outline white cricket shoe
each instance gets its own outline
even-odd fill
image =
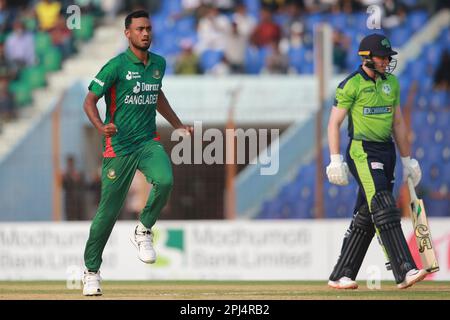
[[[421,281],[425,278],[428,273],[425,269],[419,269],[421,270],[416,269],[412,269],[407,272],[404,281],[396,286],[400,289],[405,289],[420,281]]]
[[[90,272],[86,270],[84,273],[83,278],[83,295],[88,296],[101,296],[102,294],[102,290],[100,285],[101,279],[100,275],[100,271],[96,272]]]
[[[151,264],[156,261],[156,253],[153,247],[153,234],[151,230],[146,228],[141,222],[136,227],[134,233],[130,238],[131,242],[134,244],[138,251],[138,258],[145,263]]]
[[[339,280],[335,281],[329,280],[328,285],[333,288],[338,289],[356,289],[359,287],[358,286],[357,282],[353,280],[348,277],[341,277]]]

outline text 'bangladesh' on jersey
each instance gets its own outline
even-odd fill
[[[376,81],[369,77],[361,67],[340,83],[336,91],[336,95],[334,105],[339,108],[343,108],[348,110],[348,127],[349,137],[353,139],[366,141],[383,142],[392,141],[392,130],[395,108],[400,105],[400,90],[397,78],[393,75],[389,74],[377,77]]]
[[[159,91],[162,86],[162,81],[165,71],[166,63],[163,57],[149,52],[148,62],[146,66],[136,57],[129,47],[125,52],[120,54],[108,62],[93,79],[88,88],[98,97],[105,96],[106,106],[106,113],[105,124],[114,123],[118,130],[117,134],[110,138],[104,138],[104,157],[113,157],[128,154],[138,149],[147,141],[156,137],[156,109]]]

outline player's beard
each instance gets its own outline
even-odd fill
[[[138,43],[132,40],[132,45],[136,48],[141,51],[148,51],[149,48],[151,44],[151,39],[149,39],[148,44],[144,44]]]

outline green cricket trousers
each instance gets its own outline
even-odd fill
[[[130,154],[113,158],[104,158],[102,168],[102,180],[101,199],[95,216],[91,224],[89,236],[85,248],[84,257],[86,268],[90,271],[98,271],[102,262],[102,253],[123,205],[127,194],[135,174],[136,170],[140,170],[145,176],[148,182],[152,184],[153,186],[145,207],[140,215],[140,221],[147,228],[151,228],[155,223],[159,216],[161,211],[168,201],[173,185],[173,177],[171,163],[168,156],[160,142],[154,140],[150,140],[140,149]]]

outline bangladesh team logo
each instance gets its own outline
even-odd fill
[[[159,69],[155,69],[154,71],[153,69],[153,78],[157,79],[161,78],[161,73]]]
[[[108,172],[107,177],[112,180],[114,180],[116,178],[116,174],[114,169],[109,169]]]

